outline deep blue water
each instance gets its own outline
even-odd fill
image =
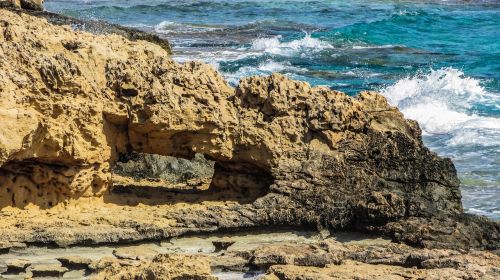
[[[88,19],[99,19],[152,31],[168,38],[174,45],[174,58],[179,62],[195,59],[203,60],[214,65],[235,85],[240,77],[280,72],[315,85],[324,85],[353,94],[363,90],[379,90],[408,117],[418,120],[424,132],[424,140],[428,146],[439,154],[454,159],[462,184],[464,206],[467,211],[500,219],[500,1],[294,1],[288,0],[268,1],[234,1],[86,0],[47,0],[45,6],[48,10]]]

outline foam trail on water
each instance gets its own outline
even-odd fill
[[[217,30],[221,30],[221,28],[196,24],[181,23],[177,22],[169,21],[162,21],[154,27],[155,32],[160,34],[183,33],[192,33],[205,32]]]
[[[306,33],[305,37],[301,39],[295,40],[288,42],[281,42],[282,36],[277,36],[269,38],[260,38],[256,39],[252,42],[251,51],[258,51],[267,53],[272,54],[284,56],[293,56],[305,52],[318,52],[327,49],[333,49],[332,45],[326,42],[316,38],[311,37],[312,34]]]
[[[424,134],[447,134],[451,136],[446,145],[471,145],[489,146],[500,145],[500,118],[480,116],[470,111],[475,104],[499,104],[500,97],[487,91],[480,85],[480,81],[470,77],[466,77],[463,72],[453,68],[444,68],[437,70],[433,70],[426,75],[422,74],[402,79],[392,85],[385,88],[380,92],[387,97],[390,104],[398,107],[406,117],[418,121]]]

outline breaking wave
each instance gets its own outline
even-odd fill
[[[266,38],[260,38],[256,39],[252,42],[251,51],[259,51],[271,54],[279,55],[284,56],[293,56],[299,53],[310,52],[318,52],[327,49],[333,49],[334,47],[330,44],[326,42],[316,38],[311,37],[311,34],[307,33],[304,38],[291,41],[287,42],[283,42],[280,35],[274,37]]]
[[[417,120],[422,128],[424,134],[447,134],[451,136],[447,141],[447,145],[471,145],[489,146],[500,145],[500,118],[483,116],[474,111],[474,107],[478,104],[491,104],[498,107],[500,96],[489,92],[482,87],[479,80],[465,76],[463,72],[453,68],[445,68],[437,70],[433,70],[427,74],[420,74],[402,79],[381,91],[392,105],[397,106],[407,118]]]
[[[206,32],[220,30],[223,28],[205,25],[181,23],[169,21],[163,21],[154,27],[154,31],[161,34],[182,33],[191,33]]]

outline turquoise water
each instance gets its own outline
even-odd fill
[[[231,1],[75,0],[47,0],[45,6],[48,10],[88,19],[101,19],[158,33],[172,41],[174,48],[174,58],[180,62],[197,59],[213,64],[234,86],[241,77],[279,72],[315,85],[324,85],[353,95],[362,90],[379,90],[409,118],[419,121],[424,133],[424,141],[434,152],[454,159],[462,184],[463,200],[466,211],[500,219],[500,3],[496,1],[247,1],[235,0]]]

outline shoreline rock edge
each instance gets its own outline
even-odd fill
[[[161,46],[143,41],[130,41],[119,35],[95,35],[73,30],[68,26],[55,26],[40,18],[0,9],[0,179],[0,208],[15,212],[21,209],[30,218],[19,224],[14,217],[7,217],[0,227],[0,236],[13,242],[72,244],[90,244],[166,238],[183,234],[275,226],[313,227],[337,230],[348,229],[382,233],[402,242],[428,248],[486,249],[497,250],[500,242],[500,227],[498,222],[463,213],[458,179],[452,161],[439,157],[424,146],[418,124],[406,119],[379,94],[365,91],[354,97],[324,87],[316,87],[275,74],[268,77],[244,78],[236,88],[231,88],[213,68],[200,62],[175,63]],[[215,172],[208,190],[161,201],[155,196],[134,198],[147,206],[136,208],[154,213],[156,222],[146,219],[130,220],[115,215],[135,205],[113,193],[112,168],[120,155],[135,152],[190,158],[199,152],[215,162]],[[63,218],[79,211],[59,211],[51,216],[55,209],[78,209],[86,201],[102,201],[97,207],[106,207],[115,212],[94,216]],[[61,223],[72,232],[54,226]]]

